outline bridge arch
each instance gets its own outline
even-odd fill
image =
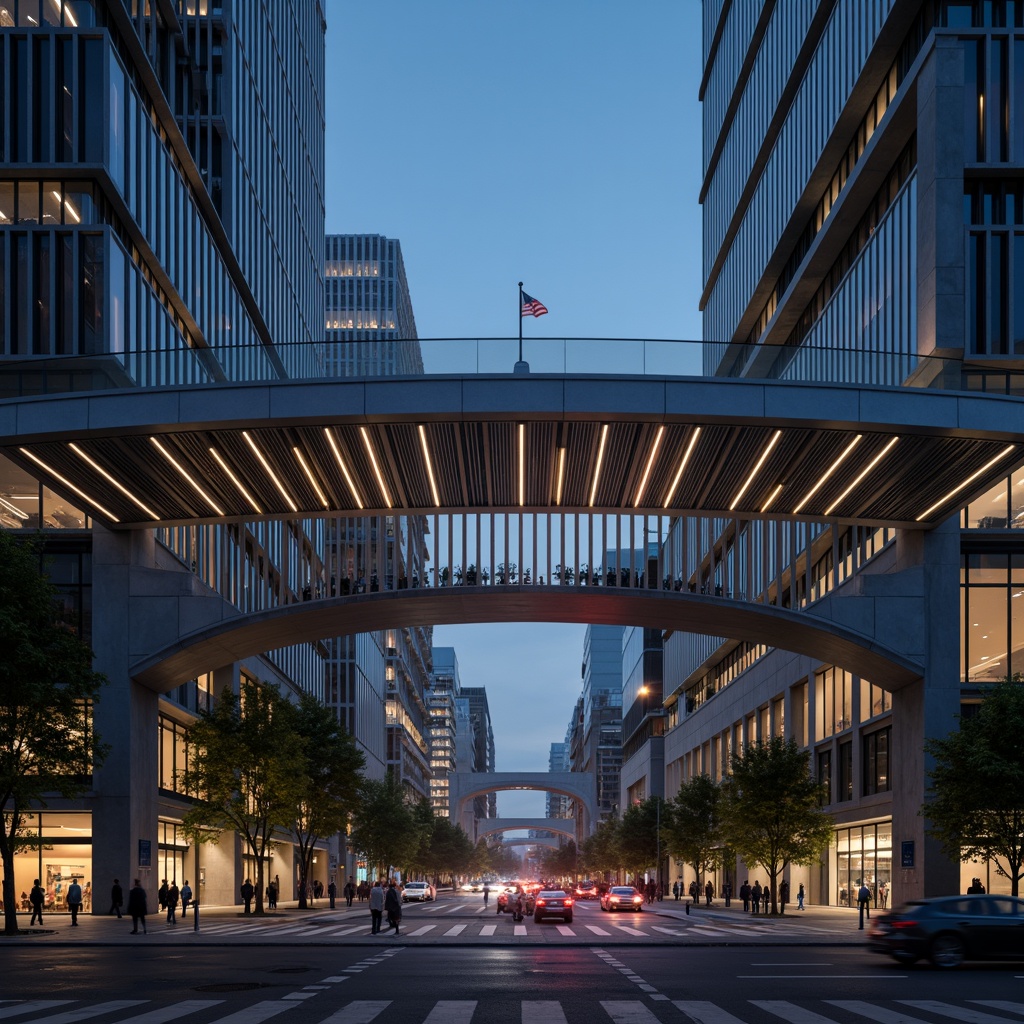
[[[571,819],[520,818],[516,819],[495,819],[493,827],[487,827],[491,822],[482,820],[477,822],[477,838],[483,838],[499,833],[527,829],[548,831],[576,840],[576,828],[575,821]]]

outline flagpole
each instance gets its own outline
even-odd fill
[[[518,361],[521,363],[523,359],[522,322],[523,323],[522,309],[523,303],[523,282],[518,282],[519,294],[519,352]]]

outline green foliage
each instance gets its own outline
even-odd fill
[[[263,867],[275,830],[287,830],[294,825],[296,808],[307,794],[306,761],[300,736],[295,724],[296,710],[273,686],[247,681],[242,684],[239,698],[229,691],[221,695],[212,711],[202,713],[188,733],[188,769],[185,776],[185,789],[195,802],[183,817],[183,832],[193,842],[215,841],[225,831],[234,830],[242,834],[256,865],[256,913],[263,913]]]
[[[722,783],[721,819],[723,839],[727,845],[738,852],[749,865],[761,864],[768,873],[774,914],[777,906],[777,877],[790,864],[812,864],[831,846],[835,827],[830,815],[820,809],[827,797],[824,788],[812,778],[809,769],[809,753],[798,746],[795,741],[774,737],[768,741],[751,746],[732,755],[732,775]]]
[[[722,836],[720,814],[721,788],[706,774],[693,777],[682,784],[675,798],[666,806],[667,820],[662,823],[662,839],[667,853],[679,861],[693,866],[698,882],[702,885],[704,872],[713,869],[721,858]]]
[[[107,749],[92,731],[91,708],[106,680],[92,669],[93,654],[75,633],[59,620],[56,590],[40,572],[39,545],[24,543],[0,530],[0,768],[0,855],[3,865],[3,898],[6,934],[17,934],[17,905],[14,882],[14,856],[20,850],[33,847],[38,842],[25,833],[26,816],[46,805],[47,796],[74,797],[88,788],[93,768],[103,761]]]
[[[408,865],[414,862],[420,846],[420,829],[422,825],[406,802],[404,787],[396,775],[390,769],[383,780],[366,780],[363,785],[362,799],[352,815],[350,844],[364,855],[369,865],[375,868],[379,877],[387,877],[390,868]]]
[[[972,717],[961,717],[959,729],[945,738],[926,740],[925,749],[935,762],[928,772],[930,800],[921,808],[928,821],[927,833],[940,841],[947,855],[957,860],[993,860],[999,872],[1010,879],[1012,895],[1018,896],[1020,879],[1024,874],[1024,748],[1021,744],[1024,727],[1024,684],[1018,674],[995,686]]]
[[[659,847],[659,824],[666,819],[665,802],[659,797],[652,797],[627,808],[622,817],[618,833],[618,848],[622,864],[626,867],[633,881],[641,878],[647,869],[656,867]]]
[[[436,885],[442,875],[449,875],[453,878],[468,871],[472,862],[475,850],[472,842],[462,829],[446,817],[432,817],[425,843],[421,841],[421,859],[419,865],[425,873],[432,876]]]
[[[544,878],[556,879],[575,878],[578,870],[578,853],[575,841],[571,840],[557,848],[553,848],[545,852],[542,861]]]
[[[584,839],[579,848],[579,864],[582,871],[594,877],[599,877],[617,872],[623,861],[620,851],[619,842],[620,821],[613,817],[598,824],[592,834]]]

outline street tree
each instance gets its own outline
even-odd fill
[[[724,844],[738,852],[748,865],[759,864],[767,871],[773,914],[777,913],[777,879],[789,864],[814,864],[831,844],[834,833],[833,819],[820,807],[827,799],[826,788],[812,778],[809,768],[809,753],[799,747],[795,741],[775,737],[733,753],[731,763],[731,775],[722,784],[721,817]]]
[[[474,850],[473,844],[462,828],[446,817],[436,816],[432,820],[427,841],[421,845],[422,853],[421,865],[425,874],[432,877],[435,885],[439,884],[443,875],[450,875],[454,886],[456,877],[467,871],[472,861]]]
[[[420,834],[418,821],[407,803],[404,788],[399,777],[389,769],[384,778],[379,780],[364,780],[361,798],[352,815],[351,824],[350,845],[365,856],[367,863],[375,868],[379,877],[387,878],[391,868],[403,866],[413,861],[419,848]]]
[[[998,872],[1010,881],[1012,895],[1018,896],[1024,869],[1024,753],[1020,739],[1024,725],[1024,680],[1017,674],[994,686],[973,715],[960,717],[959,729],[945,738],[933,738],[925,742],[925,750],[935,761],[928,771],[930,796],[921,811],[928,821],[928,834],[938,839],[947,855],[958,860],[992,860]]]
[[[582,841],[579,850],[579,864],[591,877],[602,877],[616,874],[623,862],[619,844],[620,820],[615,817],[611,817],[597,824],[592,834]]]
[[[298,908],[305,909],[307,884],[311,871],[315,845],[320,839],[344,832],[351,814],[358,804],[365,759],[352,737],[340,724],[334,714],[312,695],[303,694],[290,717],[300,739],[303,761],[298,800],[295,806],[292,826],[299,852],[300,878]]]
[[[223,692],[210,711],[202,712],[190,729],[187,738],[187,767],[184,774],[184,788],[194,803],[183,816],[183,833],[194,843],[216,842],[224,832],[234,830],[242,836],[255,867],[256,914],[263,914],[264,867],[275,833],[284,833],[294,826],[296,809],[306,793],[305,779],[306,761],[293,707],[273,686],[248,680],[242,682],[239,697],[230,691]]]
[[[92,730],[92,708],[106,680],[92,669],[93,652],[60,617],[56,591],[41,571],[39,545],[20,541],[0,530],[0,763],[0,857],[3,869],[4,932],[9,935],[18,933],[14,861],[18,852],[39,847],[39,837],[30,833],[30,817],[53,796],[75,797],[90,787],[93,769],[101,763],[107,750]]]
[[[651,797],[628,807],[621,819],[618,838],[618,846],[622,863],[631,874],[635,885],[639,882],[646,870],[651,867],[659,868],[660,838],[659,834],[660,824],[666,819],[664,799],[657,797]],[[656,870],[656,875],[660,878],[660,870]]]
[[[666,805],[667,819],[662,825],[662,837],[667,853],[680,862],[693,866],[699,887],[703,890],[703,874],[713,869],[720,860],[722,848],[722,833],[720,815],[721,788],[709,775],[701,774],[684,781],[675,798]]]

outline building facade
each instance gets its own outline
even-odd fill
[[[456,714],[457,703],[461,695],[461,684],[458,661],[455,649],[451,647],[433,647],[432,652],[433,667],[428,703],[430,715],[429,734],[431,778],[431,806],[436,816],[451,817],[449,794],[449,775],[459,770],[457,741],[458,725]]]
[[[495,743],[488,701],[485,687],[469,687],[463,686],[461,690],[462,698],[466,700],[469,717],[472,724],[473,746],[473,765],[470,770],[477,772],[495,772]],[[473,815],[475,820],[497,818],[497,797],[495,792],[474,798]]]

